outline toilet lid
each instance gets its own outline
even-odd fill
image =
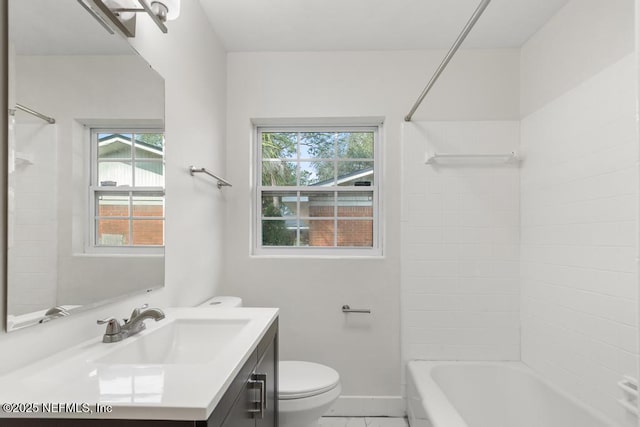
[[[279,374],[278,395],[279,399],[296,399],[314,396],[329,391],[336,387],[339,382],[339,376],[338,372],[331,368],[320,364],[310,362],[298,361],[279,361]]]

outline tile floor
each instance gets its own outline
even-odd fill
[[[320,426],[323,427],[408,427],[409,425],[405,418],[374,417],[349,417],[345,418],[341,417],[323,417],[320,421]]]

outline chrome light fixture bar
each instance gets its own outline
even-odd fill
[[[165,24],[169,16],[169,3],[173,7],[179,8],[179,1],[172,0],[154,1],[147,3],[147,0],[136,0],[142,8],[124,7],[119,7],[123,0],[77,0],[111,35],[116,31],[128,38],[135,37],[136,31],[136,21],[137,13],[142,12],[146,12],[153,21],[163,33],[167,33],[168,29]],[[174,18],[178,16],[179,11],[171,11]],[[131,17],[125,18],[128,14]]]

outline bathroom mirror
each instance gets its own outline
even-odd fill
[[[111,33],[76,0],[9,0],[9,121],[8,140],[7,321],[7,331],[48,322],[115,299],[161,287],[164,282],[164,81],[122,37]]]

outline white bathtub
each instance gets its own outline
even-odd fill
[[[408,363],[407,382],[407,411],[411,427],[610,427],[615,425],[592,410],[584,406],[571,397],[546,382],[523,364],[518,362],[440,362],[414,361]]]

